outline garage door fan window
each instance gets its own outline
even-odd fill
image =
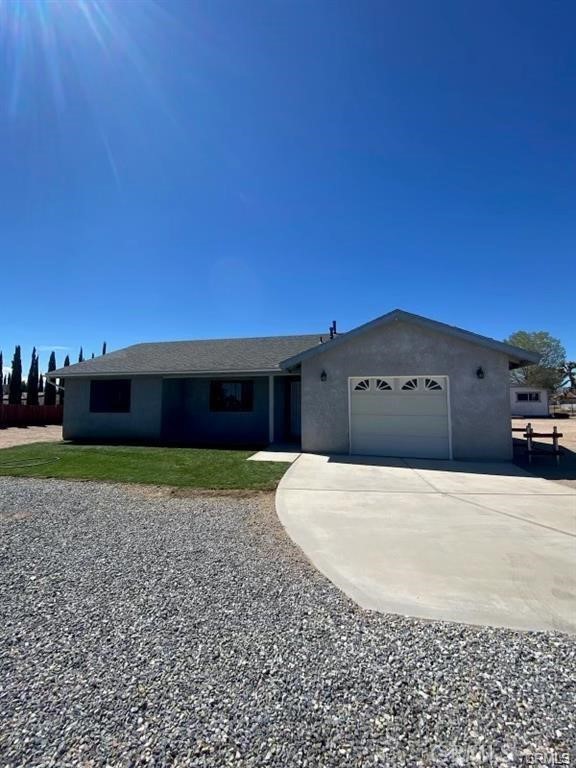
[[[131,400],[131,381],[128,379],[119,379],[115,380],[92,380],[90,384],[90,411],[94,413],[126,413],[130,412]]]

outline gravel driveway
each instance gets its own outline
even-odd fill
[[[167,492],[82,483],[0,478],[0,766],[282,766],[421,766],[553,764],[574,748],[576,716],[575,639],[565,635],[520,633],[406,619],[363,612],[328,583],[303,558],[280,528],[270,498],[174,497]]]

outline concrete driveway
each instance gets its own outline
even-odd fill
[[[576,631],[576,492],[559,484],[531,476],[515,465],[349,457],[329,457],[304,454],[292,465],[279,485],[276,498],[277,512],[288,533],[320,571],[362,607],[418,617],[524,629]]]

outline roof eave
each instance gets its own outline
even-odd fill
[[[512,370],[533,365],[540,363],[540,355],[535,355],[536,359],[510,359],[509,365],[509,369]]]
[[[165,371],[128,371],[124,370],[110,371],[67,371],[65,368],[45,373],[45,379],[95,378],[106,377],[138,377],[142,376],[155,377],[186,377],[218,375],[235,376],[275,375],[283,372],[279,367],[272,369],[246,369],[240,370],[236,369],[216,370],[207,369],[203,370]]]
[[[511,367],[521,367],[536,364],[540,361],[540,355],[487,337],[410,313],[397,309],[390,312],[341,335],[330,341],[307,350],[281,362],[280,367],[284,369],[292,368],[307,359],[317,354],[321,354],[330,348],[376,327],[394,322],[409,322],[424,328],[456,337],[508,355],[511,361]]]

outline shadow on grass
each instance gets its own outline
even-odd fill
[[[219,443],[205,443],[174,441],[133,440],[123,439],[113,440],[115,439],[97,440],[84,439],[80,440],[66,440],[61,442],[65,445],[83,447],[149,448],[174,449],[187,449],[217,451],[248,451],[255,452],[263,449],[267,447],[267,443],[231,443],[227,444]]]

